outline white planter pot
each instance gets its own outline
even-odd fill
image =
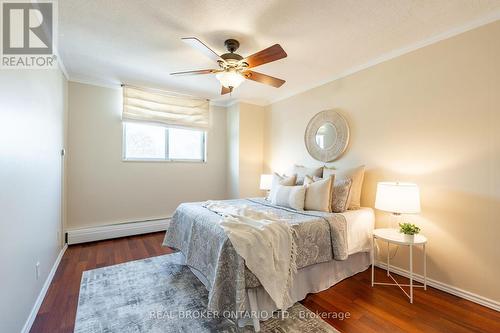
[[[414,241],[414,235],[403,234],[404,240],[406,242],[413,243]]]

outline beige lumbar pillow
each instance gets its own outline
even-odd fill
[[[348,209],[358,209],[361,207],[360,200],[365,170],[365,165],[355,168],[342,170],[338,170],[325,167],[323,170],[323,179],[334,174],[337,181],[351,179],[352,182],[348,202],[349,200]]]
[[[304,166],[298,165],[294,165],[294,172],[297,176],[296,184],[298,185],[302,185],[304,181],[305,176],[306,176],[315,177],[313,176],[321,177],[323,172],[323,167],[315,168],[309,168]]]
[[[345,180],[335,181],[332,189],[331,204],[331,212],[340,213],[347,211],[349,200],[348,202],[352,181],[351,179],[343,179]],[[310,183],[323,180],[323,178],[315,177],[314,178],[306,177],[304,183],[305,184],[310,184]]]
[[[306,175],[304,178],[303,185],[305,186],[311,184],[316,181],[319,180],[323,179],[322,178],[314,176],[315,177],[313,177]]]
[[[333,188],[334,176],[329,178],[311,182],[311,178],[307,175],[304,179],[304,188],[306,188],[304,208],[307,210],[311,210],[327,212],[331,212],[331,204],[332,192]]]
[[[277,186],[281,185],[288,186],[293,186],[295,185],[297,176],[296,175],[288,176],[282,176],[276,173],[273,173],[272,183],[270,192],[269,196],[269,200],[271,200],[272,201],[276,193]]]
[[[291,208],[297,210],[304,210],[304,206],[306,189],[304,186],[290,186],[278,185],[276,188],[276,192],[274,197],[272,199],[271,203],[275,205]]]

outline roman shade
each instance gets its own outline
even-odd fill
[[[161,123],[169,125],[205,129],[209,128],[209,101],[206,99],[197,98],[169,93],[164,91],[144,89],[128,86],[123,86],[123,107],[122,120],[134,120]]]

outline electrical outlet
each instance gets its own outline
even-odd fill
[[[36,265],[36,279],[37,281],[40,277],[40,262],[37,262]]]

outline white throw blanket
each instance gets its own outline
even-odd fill
[[[256,277],[273,300],[278,308],[284,310],[293,305],[290,295],[292,279],[297,270],[296,265],[297,251],[293,235],[294,231],[285,221],[276,218],[273,214],[252,209],[244,205],[236,206],[214,201],[207,201],[203,206],[223,216],[220,224],[230,240],[236,252],[245,260],[245,264]]]

